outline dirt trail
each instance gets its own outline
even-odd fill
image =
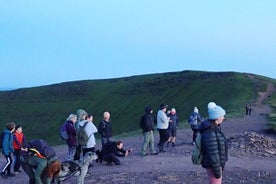
[[[151,156],[142,157],[139,152],[141,148],[142,140],[142,136],[136,137],[126,138],[122,140],[127,148],[134,148],[134,152],[127,157],[121,159],[122,165],[118,166],[108,166],[104,164],[94,163],[94,166],[90,168],[90,172],[93,175],[86,178],[86,183],[109,184],[138,183],[180,183],[185,183],[189,184],[196,183],[206,183],[207,180],[205,170],[200,166],[193,165],[190,159],[190,155],[192,148],[191,141],[192,131],[188,129],[182,129],[178,131],[176,147],[170,147],[166,148],[167,153],[161,153],[155,156]],[[253,158],[248,155],[248,157],[242,157],[232,156],[231,152],[236,150],[230,150],[230,156],[223,175],[225,184],[234,184],[239,183],[252,184],[267,183],[276,184],[276,157],[272,158]],[[222,129],[228,138],[229,137],[241,134],[245,132],[255,132],[263,134],[262,129],[267,120],[266,119],[266,115],[270,113],[271,109],[267,105],[263,104],[264,100],[275,90],[273,85],[269,84],[266,92],[259,93],[259,97],[256,103],[253,107],[253,111],[251,116],[245,116],[241,118],[235,118],[227,119],[223,124]],[[8,182],[9,183],[19,184],[28,183],[25,173],[21,173],[16,177],[4,180],[0,177],[0,183]],[[64,158],[67,151],[65,146],[59,146],[55,148],[60,158]],[[72,177],[71,179],[65,182],[67,184],[76,183],[76,178]],[[156,142],[159,140],[159,136],[155,130],[155,138]]]

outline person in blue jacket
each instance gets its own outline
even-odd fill
[[[14,122],[11,122],[7,124],[6,128],[3,132],[2,147],[2,152],[6,159],[6,162],[1,171],[1,176],[5,179],[9,178],[7,177],[12,177],[16,175],[12,173],[11,174],[12,157],[12,153],[14,153],[13,142],[13,137],[12,133],[14,132],[16,126]]]

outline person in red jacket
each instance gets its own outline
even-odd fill
[[[22,146],[22,145],[26,143],[25,140],[26,142],[25,135],[23,133],[22,127],[19,125],[18,125],[15,127],[15,131],[13,135],[13,140],[14,156],[14,161],[15,159],[14,168],[14,173],[17,174],[20,172],[21,172],[20,169],[21,164],[20,163],[20,154]]]

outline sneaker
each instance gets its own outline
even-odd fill
[[[87,172],[85,176],[86,177],[88,177],[92,175],[91,173]]]
[[[2,178],[7,179],[7,175],[3,172],[1,172],[1,174]]]
[[[8,177],[12,177],[16,176],[16,175],[12,173],[8,173],[7,175]]]
[[[154,152],[156,153],[152,153],[151,155],[158,155],[158,152]]]
[[[18,171],[14,171],[15,176],[16,175],[20,173]]]

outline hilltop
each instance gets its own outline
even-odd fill
[[[251,116],[243,116],[236,118],[228,118],[222,125],[222,130],[228,138],[230,148],[229,151],[229,158],[223,175],[225,184],[236,184],[240,183],[247,184],[265,184],[267,183],[276,184],[276,172],[275,168],[276,162],[276,139],[275,134],[268,134],[264,132],[262,128],[267,122],[266,116],[271,112],[271,108],[266,104],[263,103],[275,90],[273,85],[270,83],[264,92],[260,93],[259,97],[253,104],[253,112]],[[167,152],[154,156],[141,157],[139,153],[142,142],[142,136],[138,136],[126,137],[121,139],[125,144],[125,148],[134,148],[134,152],[129,156],[125,158],[121,158],[122,165],[118,166],[107,166],[96,162],[90,171],[93,175],[86,178],[86,183],[110,184],[112,183],[121,184],[128,183],[135,184],[150,183],[187,184],[198,183],[205,184],[207,179],[205,171],[201,166],[193,165],[190,159],[190,155],[192,147],[191,143],[192,131],[189,129],[179,129],[177,136],[177,143],[176,147],[172,147],[166,148]],[[19,177],[12,178],[8,183],[22,183],[26,182],[26,174],[20,173]],[[64,158],[67,151],[66,146],[59,146],[55,148],[58,153],[60,158]],[[77,182],[75,177],[63,183],[69,184]],[[155,131],[155,140],[158,141],[158,135]]]
[[[182,71],[180,72],[174,72],[127,77],[111,79],[68,82],[32,88],[26,88],[9,91],[0,92],[0,114],[2,118],[0,124],[3,128],[7,122],[12,121],[22,125],[27,139],[42,138],[46,140],[51,144],[59,145],[63,143],[58,136],[58,129],[70,113],[75,113],[77,109],[82,108],[94,115],[94,121],[96,125],[101,121],[103,111],[110,111],[115,135],[139,130],[138,123],[146,105],[151,105],[156,112],[161,103],[169,104],[169,108],[175,107],[179,115],[181,127],[187,127],[185,121],[194,106],[198,107],[202,115],[206,118],[206,103],[210,101],[214,101],[219,104],[223,104],[228,113],[227,117],[241,117],[245,103],[253,103],[257,97],[259,92],[265,91],[268,82],[275,82],[274,80],[264,77],[251,74],[232,72],[213,72],[191,71]]]

